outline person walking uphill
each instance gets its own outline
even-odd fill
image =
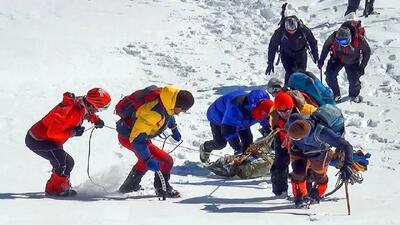
[[[284,21],[278,29],[274,33],[270,40],[268,51],[268,65],[265,74],[268,75],[272,72],[274,72],[274,60],[276,52],[279,51],[282,63],[285,70],[285,85],[287,84],[290,74],[299,70],[306,71],[307,67],[307,50],[310,50],[313,58],[313,62],[317,64],[318,58],[318,48],[317,41],[309,28],[304,25],[296,16],[284,17]]]
[[[104,122],[94,113],[107,109],[110,103],[111,99],[110,95],[104,90],[100,88],[93,88],[87,92],[86,96],[76,96],[72,93],[68,92],[64,93],[62,102],[52,109],[46,116],[31,127],[28,132],[25,139],[26,146],[35,153],[49,161],[53,168],[51,178],[46,182],[45,193],[48,195],[66,196],[76,194],[76,191],[72,190],[71,185],[69,180],[70,174],[74,166],[74,159],[64,150],[63,145],[69,138],[82,135],[85,129],[82,124],[85,119],[94,124],[95,128],[103,128]]]
[[[361,26],[360,21],[347,21],[336,31],[331,34],[325,42],[321,54],[320,59],[318,62],[318,68],[322,69],[323,65],[328,53],[331,52],[329,61],[328,62],[325,74],[326,74],[326,81],[328,85],[332,90],[336,101],[341,102],[341,96],[337,78],[339,72],[344,66],[349,84],[349,96],[352,101],[357,103],[362,102],[362,98],[360,95],[361,86],[360,77],[365,74],[365,68],[367,65],[371,54],[371,50],[364,36],[365,32]]]
[[[180,193],[169,184],[170,174],[173,164],[173,158],[167,153],[160,149],[151,142],[151,139],[163,133],[167,127],[172,130],[172,137],[177,141],[181,140],[181,135],[176,124],[174,116],[186,111],[192,107],[194,103],[194,99],[191,93],[185,90],[180,90],[172,86],[158,87],[154,86],[150,86],[144,89],[139,90],[130,95],[123,98],[116,106],[116,112],[121,118],[117,123],[118,138],[121,145],[134,152],[138,160],[130,172],[123,184],[119,187],[119,192],[126,193],[141,190],[140,181],[148,169],[155,172],[159,171],[163,174],[167,188],[165,193],[167,197],[180,197]],[[154,180],[154,186],[157,196],[163,196],[163,192],[160,178],[156,172]]]
[[[213,150],[220,150],[224,148],[228,142],[233,149],[235,155],[242,154],[253,142],[253,136],[250,127],[258,122],[262,124],[267,125],[266,130],[269,130],[268,121],[269,111],[273,104],[267,92],[260,89],[259,89],[248,92],[241,90],[234,91],[220,97],[211,104],[207,111],[207,118],[210,122],[213,139],[205,142],[200,145],[200,160],[204,163],[209,163],[209,159],[210,155]]]
[[[310,202],[318,203],[324,195],[327,188],[328,180],[327,171],[332,155],[331,147],[335,147],[337,151],[342,151],[345,155],[344,165],[340,170],[344,179],[349,179],[353,173],[352,167],[353,159],[353,147],[339,134],[319,120],[314,117],[310,117],[299,114],[292,114],[289,118],[285,126],[287,132],[290,157],[292,166],[291,181],[295,204],[297,208],[309,207]],[[314,186],[309,188],[307,186],[307,179],[308,169],[313,178]]]

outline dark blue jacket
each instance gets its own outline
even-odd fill
[[[247,92],[243,90],[239,90],[231,92],[225,95],[218,98],[208,109],[207,113],[207,117],[211,124],[218,125],[222,127],[224,138],[229,139],[234,138],[238,136],[238,131],[248,129],[253,125],[258,122],[251,116],[251,112],[254,107],[262,100],[268,99],[270,98],[267,92],[261,89],[257,89],[250,92]]]
[[[307,137],[300,140],[292,140],[292,146],[291,150],[295,153],[299,153],[311,158],[312,157],[316,157],[322,153],[326,151],[331,147],[335,147],[336,149],[345,152],[345,165],[352,165],[353,148],[350,143],[345,140],[342,136],[336,133],[330,128],[325,126],[314,118],[295,113],[290,116],[286,125],[285,124],[285,128],[287,128],[295,121],[300,119],[304,119],[308,121],[311,125],[311,129],[310,133]]]

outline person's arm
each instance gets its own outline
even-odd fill
[[[330,35],[326,41],[324,43],[323,47],[321,51],[321,54],[319,58],[319,62],[321,62],[323,66],[323,64],[328,54],[331,49],[331,45],[333,40],[336,33],[335,31],[334,33]]]
[[[312,56],[313,56],[314,63],[318,63],[317,62],[319,58],[318,51],[318,43],[316,39],[311,31],[308,27],[304,26],[304,31],[307,37],[307,41],[309,44]]]
[[[268,50],[268,65],[273,65],[274,63],[275,55],[277,51],[280,44],[281,29],[280,28],[276,30],[275,31],[270,40]]]
[[[366,67],[369,60],[370,59],[371,51],[370,47],[368,43],[365,38],[362,38],[360,42],[360,46],[362,54],[362,60],[360,64],[360,67],[364,69]]]
[[[342,137],[330,129],[326,127],[324,127],[321,131],[318,138],[323,142],[324,142],[336,148],[336,149],[345,153],[345,165],[352,165],[353,159],[353,148],[351,144]]]

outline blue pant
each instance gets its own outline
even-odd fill
[[[348,5],[347,9],[345,13],[345,16],[350,13],[352,12],[356,12],[357,8],[358,9],[360,2],[360,0],[348,0]]]
[[[49,161],[52,166],[55,173],[60,176],[69,176],[74,166],[74,161],[72,157],[67,153],[63,150],[62,146],[60,146],[50,141],[39,141],[34,139],[28,132],[25,139],[25,143],[28,148],[38,155],[44,158]]]
[[[341,95],[340,93],[340,89],[338,84],[337,79],[338,74],[343,67],[344,67],[347,75],[347,78],[349,82],[349,97],[355,97],[359,95],[361,88],[361,83],[359,79],[360,78],[359,73],[359,67],[358,63],[353,64],[349,65],[345,65],[340,63],[335,60],[329,60],[327,65],[326,72],[326,81],[328,85],[332,90],[335,97]]]

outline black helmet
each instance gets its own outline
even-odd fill
[[[351,42],[351,38],[352,38],[350,29],[344,26],[343,26],[339,28],[339,29],[336,33],[336,42],[341,45],[343,46],[347,46]]]
[[[288,32],[292,31],[292,32],[297,30],[298,28],[298,21],[296,17],[292,16],[285,18],[285,28]]]
[[[276,78],[272,78],[268,81],[267,86],[267,90],[270,94],[274,95],[277,92],[283,89],[282,84],[283,84],[282,81]]]

